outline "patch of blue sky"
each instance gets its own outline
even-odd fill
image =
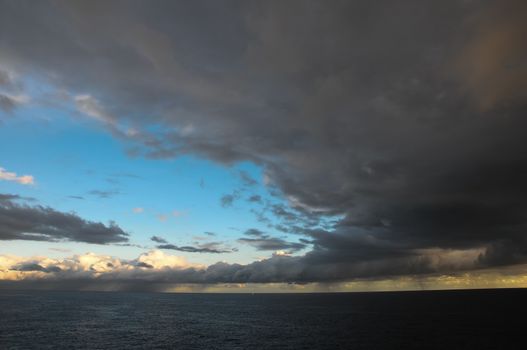
[[[30,186],[0,180],[0,192],[36,198],[39,204],[47,205],[57,210],[76,213],[84,219],[105,222],[114,221],[130,234],[130,242],[141,247],[94,246],[89,244],[68,242],[56,243],[62,246],[73,247],[75,253],[91,251],[113,255],[118,251],[122,258],[133,258],[146,249],[156,247],[150,240],[151,235],[159,236],[176,245],[191,245],[196,243],[196,238],[222,242],[231,247],[239,248],[239,252],[222,255],[221,260],[243,262],[266,254],[236,243],[246,229],[255,228],[282,237],[286,236],[256,218],[253,210],[261,211],[265,203],[287,203],[283,197],[272,196],[263,180],[263,169],[254,163],[244,162],[226,165],[188,155],[165,159],[150,159],[140,156],[132,157],[125,152],[130,145],[113,136],[102,123],[79,112],[70,96],[61,100],[59,92],[34,80],[26,80],[24,84],[25,93],[31,96],[30,102],[19,106],[11,113],[0,112],[3,122],[0,128],[0,166],[19,175],[33,175],[36,185]],[[53,249],[54,243],[30,242],[9,242],[9,246],[14,245],[29,252],[38,245]],[[220,259],[215,254],[200,254],[199,261],[211,263]],[[220,200],[225,195],[235,196],[231,206],[222,206]],[[264,214],[274,225],[281,222],[269,210]],[[155,134],[164,130],[160,126],[150,125],[148,131]],[[240,175],[241,170],[254,180],[255,184],[249,184]],[[261,203],[249,202],[248,197],[258,194],[262,199]],[[177,254],[195,258],[195,254],[176,252]],[[205,232],[213,232],[214,236],[206,235]]]
[[[154,235],[162,236],[172,243],[187,246],[195,237],[207,232],[215,232],[215,240],[226,241],[233,245],[245,229],[262,226],[250,212],[251,205],[245,200],[252,194],[266,195],[266,191],[262,181],[262,169],[252,163],[243,162],[229,167],[206,160],[185,156],[174,159],[153,160],[126,155],[123,143],[115,138],[98,123],[80,118],[70,110],[51,106],[29,104],[21,107],[8,117],[0,129],[0,166],[22,175],[34,175],[36,185],[26,186],[13,182],[1,181],[1,192],[36,198],[42,204],[67,212],[73,211],[85,219],[106,222],[113,220],[131,234],[130,242],[146,246],[153,246],[148,237]],[[223,208],[220,204],[221,195],[237,193],[239,197],[230,208]],[[258,182],[255,186],[245,187],[238,173],[242,169]],[[107,250],[115,253],[115,247]]]

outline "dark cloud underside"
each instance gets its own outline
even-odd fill
[[[108,225],[101,223],[84,220],[73,213],[66,213],[60,212],[48,207],[38,206],[30,206],[13,202],[12,199],[18,199],[18,196],[8,195],[0,195],[0,240],[24,240],[47,241],[60,241],[65,240],[70,241],[103,244],[122,242],[128,241],[128,234],[113,222]]]
[[[322,230],[308,226],[298,232],[315,247],[303,257],[277,259],[245,266],[218,265],[210,266],[206,281],[320,280],[441,271],[527,262],[527,147],[525,135],[527,124],[526,1],[448,1],[426,2],[418,0],[400,2],[392,1],[191,1],[122,2],[116,1],[1,2],[0,18],[0,54],[5,65],[76,94],[92,94],[111,118],[113,124],[134,125],[139,132],[123,137],[134,153],[160,159],[189,153],[227,164],[237,161],[252,161],[262,166],[271,182],[305,215],[339,214],[342,218],[335,227]],[[36,216],[36,225],[57,214],[49,209],[9,205],[1,210]],[[71,214],[60,214],[108,236],[110,240],[125,240],[117,227],[85,222]],[[59,229],[43,231],[47,238],[85,239],[86,235]],[[292,223],[299,220],[289,208],[275,207],[272,214]],[[22,233],[15,222],[3,237],[20,237]],[[225,194],[220,203],[228,208],[238,197]],[[253,179],[241,177],[247,186]],[[473,251],[471,262],[463,260]],[[263,271],[274,271],[272,278]]]

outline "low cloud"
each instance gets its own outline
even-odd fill
[[[239,176],[242,182],[245,186],[254,186],[258,184],[258,182],[249,175],[250,174],[245,171],[241,170],[239,172]]]
[[[6,286],[8,281],[19,281],[14,286],[25,286],[24,281],[36,286],[45,286],[50,282],[53,289],[68,286],[74,289],[104,289],[108,283],[114,283],[114,289],[138,288],[148,282],[146,290],[156,290],[158,284],[165,285],[187,283],[201,285],[224,283],[338,283],[348,281],[359,281],[364,278],[384,279],[388,276],[405,276],[427,272],[428,278],[435,275],[452,276],[452,263],[457,261],[456,269],[466,269],[471,267],[478,255],[479,251],[447,251],[439,250],[418,252],[412,257],[401,257],[390,260],[380,259],[354,264],[329,264],[314,260],[310,253],[299,257],[291,256],[285,252],[275,252],[272,257],[247,264],[231,264],[220,262],[207,266],[190,263],[185,258],[168,254],[160,250],[155,250],[142,254],[137,259],[125,260],[114,257],[89,253],[62,259],[54,259],[46,257],[21,257],[0,255],[0,288]]]

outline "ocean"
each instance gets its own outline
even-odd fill
[[[309,294],[185,294],[98,292],[0,291],[0,349],[329,349],[514,349],[523,347],[525,342],[527,290],[498,290]]]

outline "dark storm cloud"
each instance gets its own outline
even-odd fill
[[[238,242],[249,245],[261,251],[286,250],[293,252],[301,250],[305,248],[307,244],[296,242],[289,242],[284,240],[280,238],[273,237],[257,229],[252,228],[244,232],[245,235],[252,238],[245,237],[238,239]]]
[[[290,226],[303,222],[299,229],[313,245],[313,250],[302,257],[239,267],[217,266],[214,273],[231,273],[263,282],[257,269],[273,266],[275,278],[330,279],[384,274],[421,273],[527,262],[527,221],[526,90],[525,1],[453,1],[425,2],[416,0],[403,2],[321,1],[251,1],[133,2],[70,1],[66,2],[2,2],[0,14],[0,52],[6,67],[45,80],[74,94],[91,94],[112,118],[104,124],[117,136],[127,140],[135,154],[158,158],[192,154],[228,164],[237,161],[253,161],[263,167],[271,185],[279,188],[294,208],[276,207],[268,209]],[[321,215],[339,215],[343,217],[333,230],[309,230]],[[448,252],[482,250],[470,265]],[[131,136],[117,134],[114,124],[134,125],[138,132]],[[222,205],[232,205],[234,195],[223,196]],[[156,133],[148,126],[162,125]],[[308,217],[301,220],[295,210]]]
[[[297,251],[301,250],[306,247],[303,243],[292,242],[288,242],[280,238],[266,237],[260,238],[242,238],[238,239],[238,242],[249,245],[255,248],[260,251],[264,251],[283,250]]]
[[[11,79],[8,73],[4,71],[0,70],[0,87],[8,86],[11,85]]]
[[[9,72],[3,71],[0,66],[0,111],[5,111],[3,112],[9,113],[13,112],[16,107],[22,102],[15,97],[22,92],[22,87],[19,81],[15,81]]]
[[[8,96],[1,94],[0,95],[0,109],[4,111],[5,112],[12,112],[15,108],[17,106],[17,102],[15,100]]]
[[[73,213],[66,213],[60,212],[48,207],[40,206],[30,206],[13,202],[13,195],[6,195],[12,198],[6,198],[5,194],[0,201],[0,240],[24,240],[47,241],[57,241],[64,240],[100,244],[104,244],[120,242],[124,242],[128,240],[128,234],[113,222],[108,225],[100,223],[85,220]]]
[[[168,243],[167,240],[161,237],[157,236],[155,236],[155,235],[151,237],[150,240],[157,243]]]

